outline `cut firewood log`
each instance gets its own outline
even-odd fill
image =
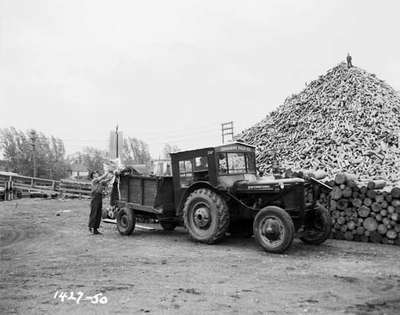
[[[351,197],[353,192],[351,188],[347,186],[342,192],[342,196],[345,198],[349,198]]]
[[[381,235],[385,235],[387,231],[387,228],[385,224],[379,224],[377,228],[377,230]]]
[[[363,218],[367,218],[369,216],[370,212],[370,208],[366,206],[361,206],[358,210],[358,215]]]
[[[376,243],[381,243],[383,238],[381,234],[375,231],[374,231],[370,233],[370,236],[371,242]]]
[[[331,192],[331,198],[334,200],[339,200],[342,196],[342,191],[339,187],[335,186]]]
[[[341,225],[342,226],[345,222],[345,218],[343,217],[338,217],[337,221],[339,225]]]
[[[344,184],[346,182],[347,178],[345,173],[338,173],[337,175],[336,173],[335,179],[335,183],[339,185]]]
[[[375,202],[373,204],[372,202],[371,209],[372,211],[376,213],[381,211],[382,209],[381,205]]]
[[[383,194],[376,194],[375,199],[376,202],[381,203],[385,201],[384,196]]]
[[[381,189],[385,187],[386,186],[386,182],[383,180],[372,180],[374,181],[369,181],[367,185],[367,188],[371,190],[377,189]]]
[[[363,202],[365,206],[369,207],[369,205],[370,207],[372,203],[371,199],[367,198],[365,198]]]
[[[347,229],[350,230],[354,230],[356,226],[356,225],[353,221],[349,221],[347,224]]]
[[[367,192],[367,195],[369,199],[374,200],[375,200],[376,196],[376,191],[374,190],[370,190],[370,188]]]
[[[400,207],[400,200],[396,199],[394,199],[393,201],[392,199],[391,205],[396,208],[396,207]]]
[[[383,200],[380,204],[381,208],[386,209],[384,208],[388,208],[388,202],[385,200]]]
[[[399,199],[400,197],[400,188],[396,187],[394,187],[391,191],[391,195],[394,199],[395,198]]]
[[[366,195],[366,194],[368,190],[366,186],[362,186],[360,189],[360,193],[364,195]]]
[[[352,204],[355,208],[359,208],[362,204],[362,201],[360,199],[356,198],[352,200]]]
[[[347,199],[341,199],[337,201],[336,207],[337,209],[342,210],[346,209],[348,207],[348,203],[349,203]]]
[[[363,235],[365,231],[364,227],[362,226],[358,226],[360,227],[357,227],[356,231],[358,235]]]
[[[386,217],[382,219],[382,223],[388,228],[392,227],[391,226],[391,222],[390,224],[391,220],[388,218]]]
[[[369,217],[365,219],[363,223],[363,228],[364,226],[365,230],[371,232],[376,230],[378,225],[375,219],[370,217]]]
[[[344,238],[348,241],[352,241],[354,237],[353,238],[353,233],[350,231],[346,231],[344,234]]]

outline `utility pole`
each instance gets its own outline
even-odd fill
[[[31,130],[30,134],[30,138],[32,147],[32,151],[33,169],[33,177],[37,177],[37,170],[36,153],[36,145],[37,135],[35,131],[36,130]]]
[[[117,124],[116,129],[116,158],[119,158],[119,154],[118,151],[119,153],[118,149],[119,151],[118,144],[118,140],[119,142],[118,135],[118,128],[119,128]]]
[[[226,143],[225,142],[225,137],[230,135],[231,137],[231,141],[233,141],[233,137],[234,133],[233,128],[233,121],[229,121],[231,122],[223,123],[221,124],[222,140],[222,144]]]

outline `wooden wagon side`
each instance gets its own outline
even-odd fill
[[[121,208],[125,207],[132,209],[138,214],[145,215],[154,216],[162,220],[175,220],[176,218],[174,203],[173,184],[172,177],[168,176],[164,177],[160,177],[136,175],[124,175],[120,177],[119,192],[120,197],[117,205]]]

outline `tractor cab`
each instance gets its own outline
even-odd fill
[[[184,151],[170,154],[171,158],[172,170],[175,194],[175,201],[178,202],[182,199],[182,196],[188,188],[197,183],[207,183],[212,186],[224,190],[228,190],[235,182],[243,180],[256,180],[255,147],[242,143],[231,143],[224,145],[200,149]]]

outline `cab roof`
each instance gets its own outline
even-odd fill
[[[255,149],[255,146],[241,142],[237,141],[233,142],[221,145],[211,147],[207,147],[189,150],[186,150],[173,153],[170,153],[171,157],[173,155],[179,155],[183,153],[187,153],[192,152],[193,154],[196,150],[197,152],[204,151],[212,150],[219,151],[228,151],[230,147],[231,149],[235,151],[236,150],[240,150],[240,146],[242,146],[246,147],[250,149]]]

